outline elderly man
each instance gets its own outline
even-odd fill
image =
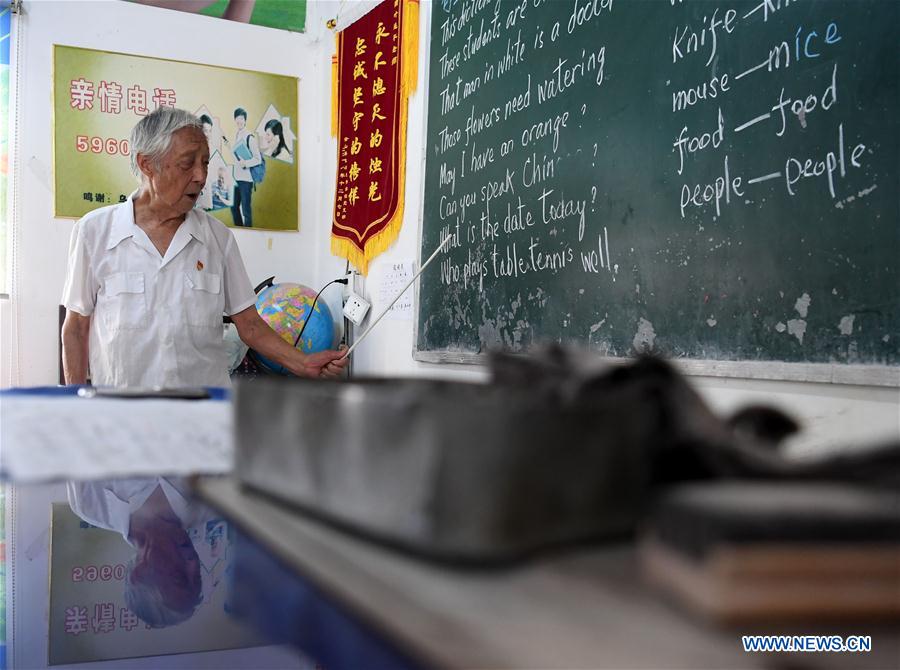
[[[179,478],[154,477],[67,483],[70,508],[80,518],[97,527],[117,532],[136,550],[126,569],[124,597],[128,608],[149,626],[158,628],[178,624],[190,618],[202,600],[204,591],[202,563],[197,550],[204,544],[206,523],[215,518],[215,513],[191,499],[187,482]]]
[[[67,311],[62,331],[64,373],[67,384],[85,384],[89,361],[93,384],[100,386],[145,387],[225,386],[229,385],[222,331],[222,314],[230,315],[243,342],[267,358],[274,360],[296,375],[307,377],[338,377],[347,365],[341,350],[303,354],[268,327],[255,310],[255,296],[231,230],[216,219],[194,207],[207,178],[209,151],[200,120],[185,110],[161,108],[140,120],[131,133],[132,169],[141,185],[124,203],[95,210],[76,222],[70,246],[68,273],[62,301]]]

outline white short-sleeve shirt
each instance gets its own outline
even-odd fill
[[[203,211],[192,210],[178,229],[163,258],[145,233],[135,224],[133,202],[131,196],[126,202],[92,211],[76,223],[71,237],[68,272],[61,303],[68,309],[91,318],[89,353],[92,381],[96,386],[173,388],[193,386],[229,386],[229,378],[223,338],[222,314],[233,315],[255,303],[255,295],[232,232],[223,224]]]

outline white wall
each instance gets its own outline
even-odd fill
[[[330,137],[330,58],[334,48],[333,34],[324,27],[326,18],[336,17],[341,28],[365,12],[372,1],[310,1],[306,34],[294,34],[120,2],[27,0],[24,40],[21,116],[20,273],[16,280],[19,290],[20,348],[16,357],[21,367],[18,385],[54,384],[57,370],[56,309],[63,280],[71,221],[53,219],[51,207],[51,44],[58,43],[257,70],[300,77],[301,232],[279,233],[235,230],[251,279],[261,279],[273,274],[317,287],[342,274],[344,263],[329,254],[329,232],[336,157],[334,141]],[[797,416],[811,429],[796,445],[800,449],[836,447],[900,434],[900,390],[890,388],[695,377],[698,386],[716,408],[725,411],[747,401],[775,403]],[[423,182],[424,95],[427,70],[428,30],[431,2],[422,2],[418,93],[410,100],[406,202],[403,227],[395,244],[371,265],[370,277],[375,277],[383,264],[417,258]],[[485,377],[480,367],[423,364],[413,360],[413,323],[385,319],[354,354],[354,374],[472,378]],[[334,287],[325,294],[334,314],[338,313],[339,291]],[[371,299],[376,291],[360,278],[357,289]],[[250,46],[237,53],[230,46],[237,42]]]

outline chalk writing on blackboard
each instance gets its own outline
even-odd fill
[[[575,341],[605,354],[623,356],[645,349],[687,359],[897,364],[900,314],[896,257],[900,254],[899,204],[886,187],[898,179],[898,72],[895,46],[898,5],[877,0],[785,0],[630,2],[619,0],[446,0],[432,8],[423,250],[449,236],[439,269],[421,286],[416,351],[478,353],[494,346],[517,350],[540,341]]]

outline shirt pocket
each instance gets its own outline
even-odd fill
[[[98,307],[102,309],[101,316],[107,328],[113,331],[124,329],[140,329],[147,326],[147,310],[144,274],[139,272],[120,272],[109,275],[101,279],[103,288],[102,299],[98,299]]]
[[[185,275],[185,303],[186,321],[190,326],[217,327],[222,328],[223,324],[224,304],[224,298],[222,294],[222,286],[221,275],[204,271],[187,271]]]

